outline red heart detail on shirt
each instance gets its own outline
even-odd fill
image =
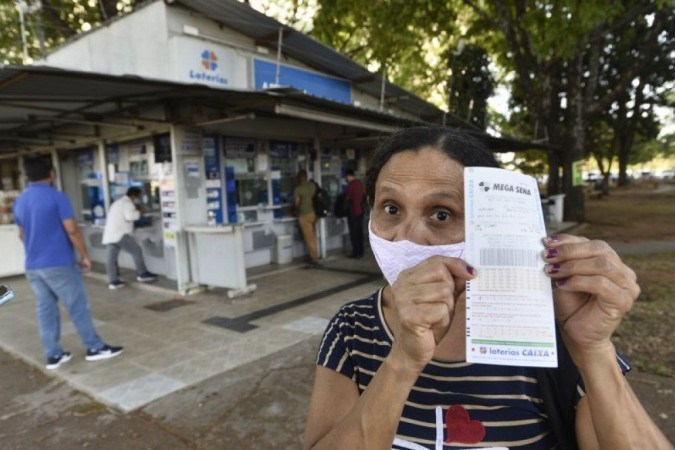
[[[486,431],[482,423],[476,420],[471,420],[468,413],[464,407],[460,405],[451,405],[446,412],[446,425],[447,433],[446,442],[458,442],[464,444],[475,444],[479,443],[484,439]]]

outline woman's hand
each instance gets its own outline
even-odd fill
[[[432,359],[436,346],[447,333],[454,315],[456,302],[460,295],[464,295],[465,281],[474,278],[476,271],[462,259],[439,256],[434,256],[412,268],[402,271],[391,287],[393,302],[399,325],[392,352],[405,359],[406,366],[419,372]]]
[[[568,348],[578,366],[598,352],[611,348],[610,338],[625,314],[629,311],[640,292],[635,273],[623,263],[618,255],[607,243],[564,234],[549,237],[544,240],[544,258],[547,263],[545,271],[554,281],[554,297],[556,317]]]

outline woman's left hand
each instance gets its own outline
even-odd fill
[[[554,280],[554,298],[556,318],[571,355],[578,364],[598,351],[604,351],[611,346],[610,338],[625,314],[629,311],[640,292],[635,272],[625,265],[613,249],[602,241],[562,234],[544,238],[544,259],[547,264],[544,271]]]

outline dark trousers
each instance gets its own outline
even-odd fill
[[[350,237],[351,244],[352,248],[352,256],[360,257],[364,255],[364,243],[363,220],[363,214],[356,216],[348,216],[348,226]]]
[[[112,283],[119,280],[118,275],[117,261],[120,250],[124,250],[132,255],[136,269],[138,275],[143,274],[147,271],[143,256],[141,247],[139,245],[131,235],[125,234],[118,243],[107,245],[107,262],[106,266],[109,282]]]

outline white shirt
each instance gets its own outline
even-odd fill
[[[126,195],[113,202],[107,217],[102,240],[102,244],[111,244],[118,243],[124,235],[133,233],[133,222],[139,219],[142,216],[129,196]]]

